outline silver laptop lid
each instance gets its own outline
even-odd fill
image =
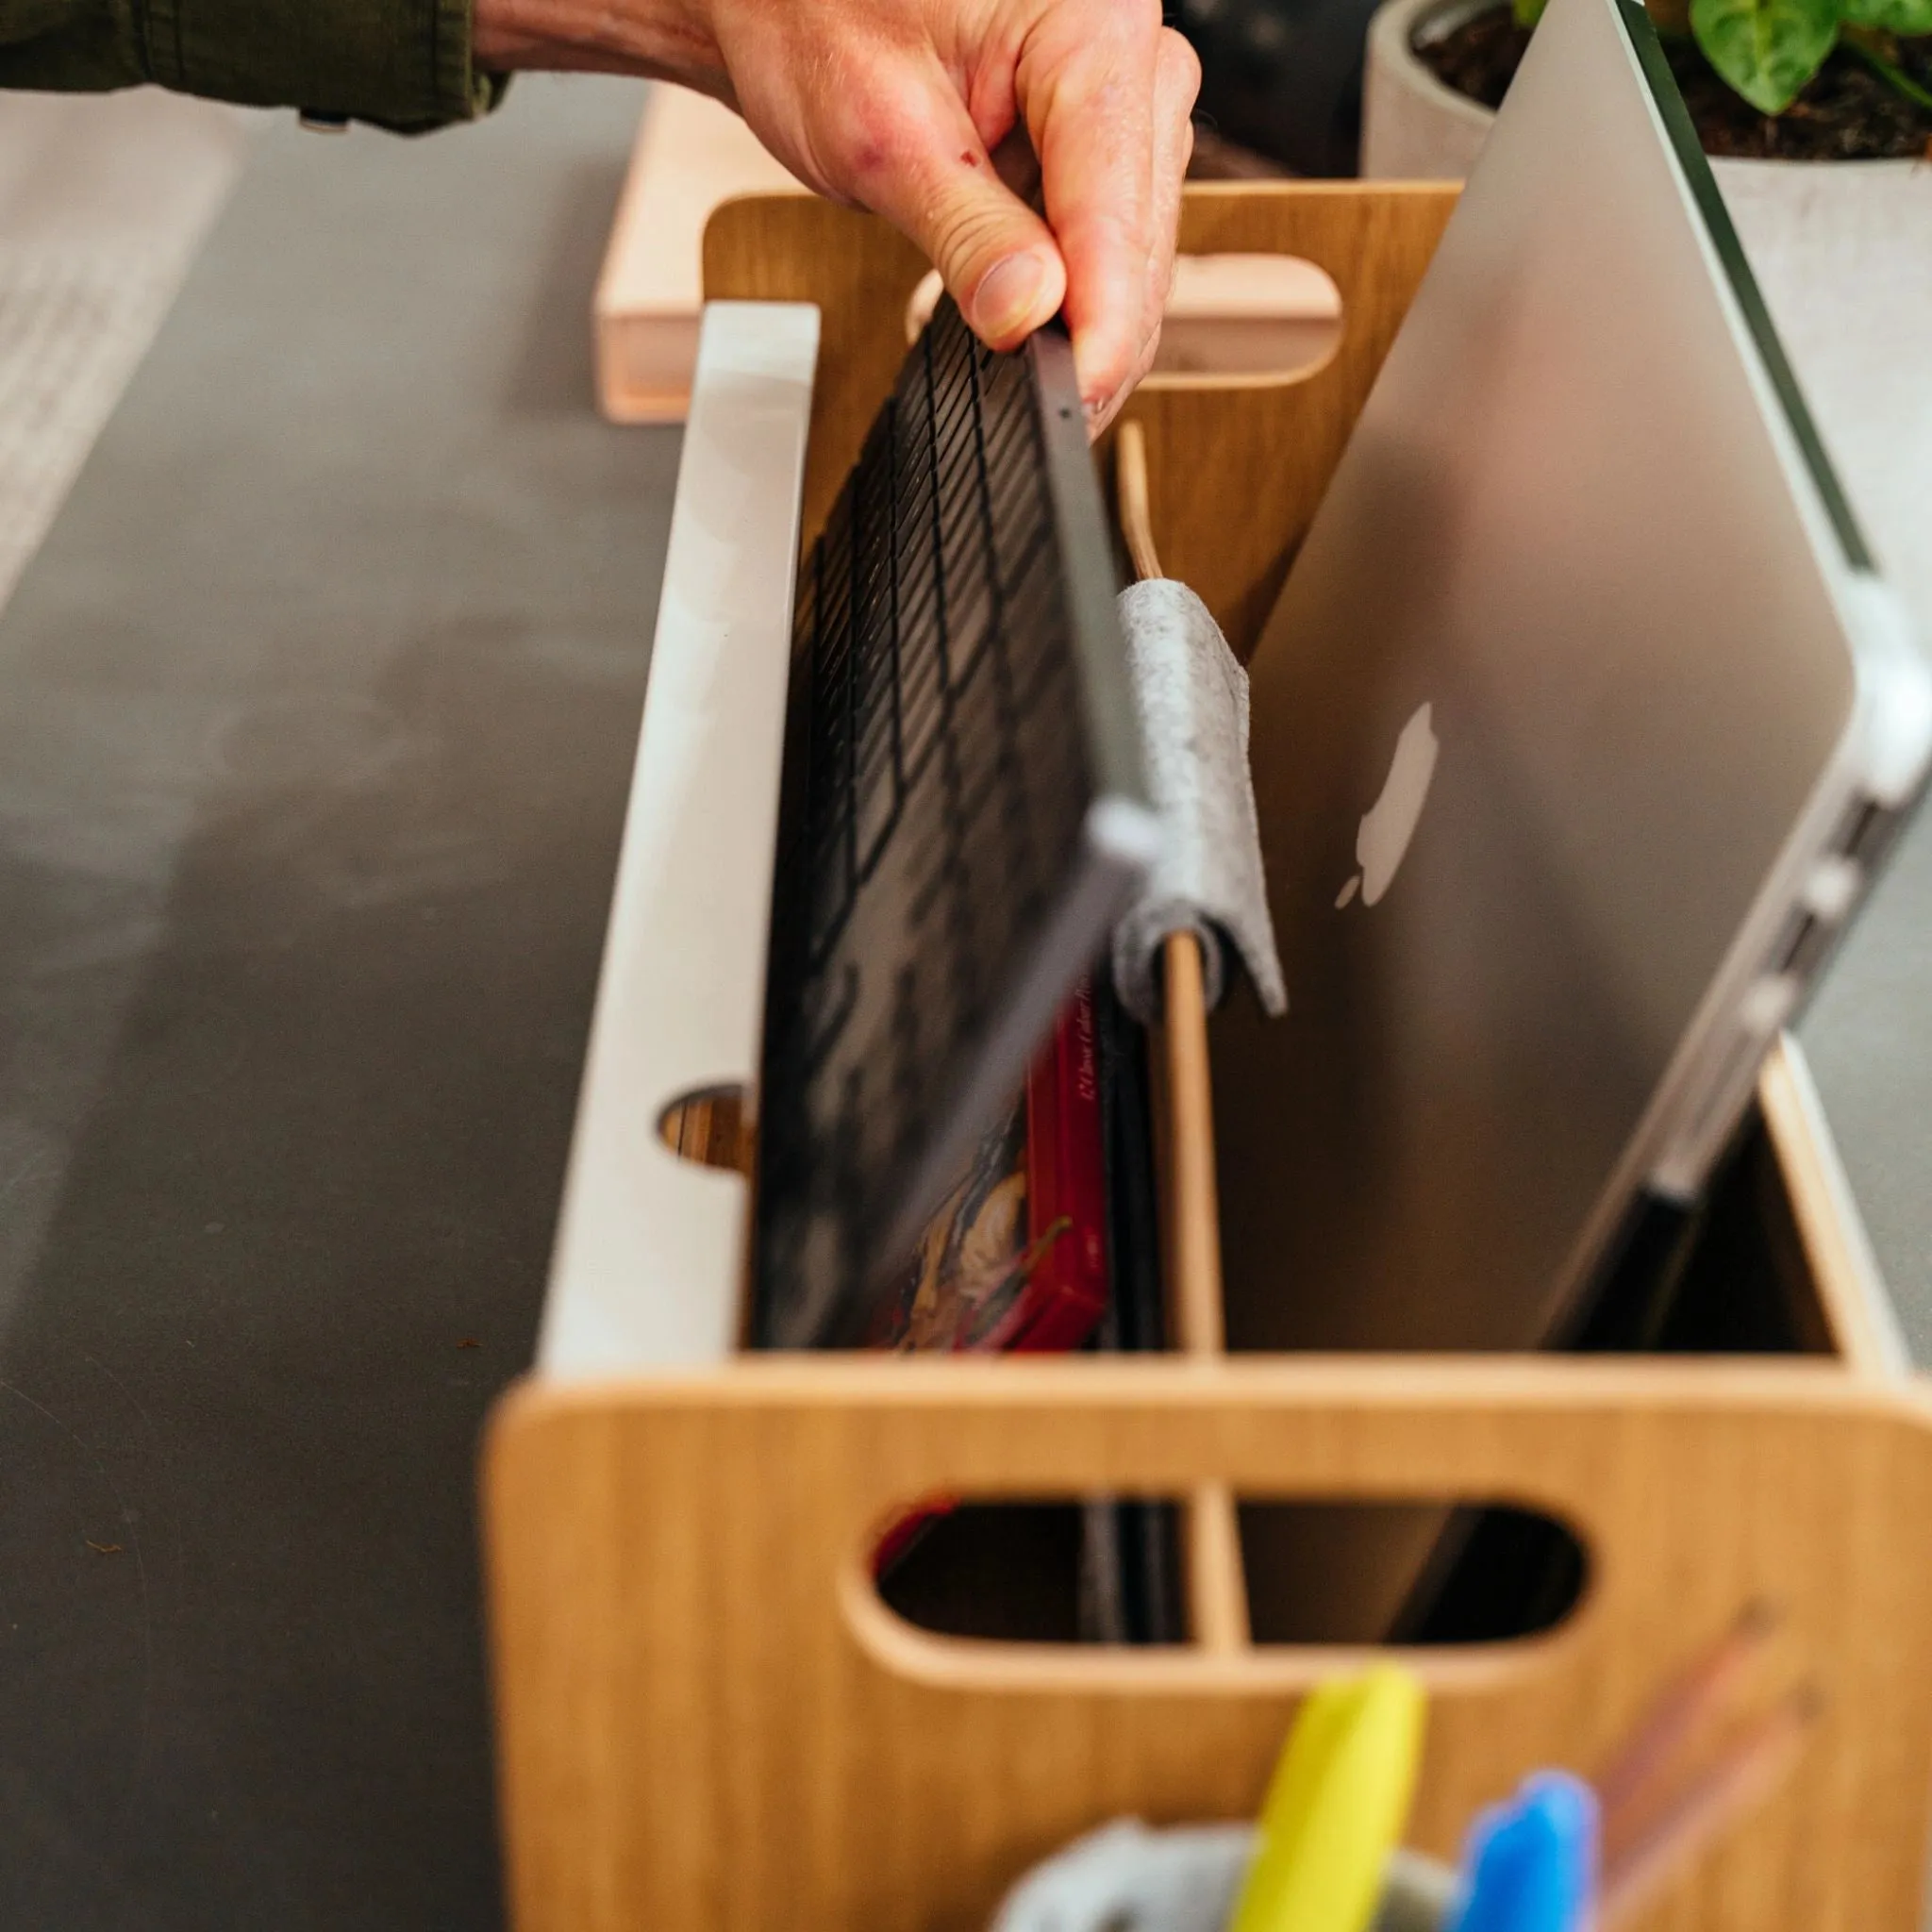
[[[1217,1023],[1216,1068],[1231,1341],[1247,1347],[1523,1348],[1559,1329],[1644,1180],[1690,1192],[1748,1093],[1753,1067],[1857,889],[1864,844],[1914,787],[1925,754],[1925,680],[1842,506],[1735,252],[1701,154],[1678,150],[1639,50],[1651,30],[1610,0],[1553,0],[1253,660],[1257,789],[1273,908],[1293,1006],[1279,1023],[1236,1008]]]

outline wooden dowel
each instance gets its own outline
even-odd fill
[[[1224,1325],[1210,1071],[1202,958],[1194,933],[1170,934],[1163,945],[1165,1087],[1168,1106],[1167,1268],[1175,1345],[1185,1355],[1211,1360],[1224,1354]],[[1227,1654],[1246,1649],[1252,1641],[1235,1498],[1225,1484],[1202,1484],[1190,1492],[1183,1509],[1184,1566],[1189,1623],[1193,1641],[1209,1653]]]
[[[1211,1084],[1203,964],[1197,937],[1191,932],[1170,933],[1163,944],[1165,1080],[1170,1108],[1171,1210],[1168,1247],[1177,1343],[1186,1354],[1217,1357],[1225,1352]]]
[[[1165,1078],[1155,1083],[1166,1100],[1164,1218],[1171,1319],[1176,1349],[1194,1357],[1218,1358],[1225,1352],[1212,1108],[1203,964],[1194,933],[1171,934],[1164,942]],[[1226,1654],[1249,1648],[1251,1636],[1236,1502],[1229,1487],[1205,1483],[1191,1491],[1183,1506],[1183,1562],[1189,1627],[1195,1644],[1211,1653]],[[1121,528],[1137,576],[1143,580],[1162,575],[1153,537],[1144,432],[1137,422],[1122,423],[1115,437],[1116,492]]]
[[[1246,1651],[1252,1643],[1237,1506],[1232,1491],[1224,1484],[1202,1484],[1190,1492],[1183,1505],[1186,1547],[1184,1552],[1190,1627],[1195,1645],[1208,1654],[1225,1657]]]
[[[742,1098],[739,1093],[722,1089],[669,1107],[659,1121],[659,1132],[666,1144],[682,1157],[697,1163],[751,1174],[753,1158],[752,1137],[745,1123]]]
[[[1152,531],[1144,432],[1138,422],[1126,421],[1117,428],[1115,441],[1116,491],[1121,529],[1137,576],[1143,579],[1162,576]]]

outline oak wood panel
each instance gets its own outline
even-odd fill
[[[1241,657],[1248,655],[1358,410],[1457,200],[1454,184],[1191,183],[1184,194],[1179,245],[1190,254],[1287,253],[1316,262],[1335,282],[1343,305],[1341,341],[1325,364],[1291,377],[1152,376],[1127,404],[1126,417],[1141,423],[1147,441],[1152,519],[1166,571],[1196,589]],[[705,231],[705,289],[709,297],[816,301],[824,311],[824,343],[805,491],[804,541],[814,536],[904,356],[905,306],[927,266],[915,249],[876,218],[795,197],[749,197],[721,206]]]
[[[1660,1932],[1847,1932],[1915,1926],[1932,1766],[1931,1578],[1932,1412],[1913,1388],[1865,1384],[1836,1367],[1347,1359],[1178,1365],[1081,1359],[981,1362],[760,1358],[703,1378],[602,1390],[522,1389],[497,1415],[488,1445],[486,1487],[509,1876],[520,1932],[628,1932],[640,1927],[966,1932],[1024,1863],[1113,1814],[1165,1820],[1251,1815],[1296,1699],[1336,1653],[1062,1650],[961,1642],[911,1630],[879,1606],[862,1566],[869,1530],[916,1495],[1185,1490],[1211,1478],[1257,1495],[1509,1497],[1571,1522],[1592,1552],[1591,1585],[1574,1621],[1547,1638],[1463,1653],[1417,1654],[1434,1696],[1414,1841],[1448,1853],[1474,1810],[1539,1762],[1592,1765],[1661,1682],[1766,1594],[1786,1607],[1792,1641],[1829,1705],[1790,1785],[1648,1915]]]

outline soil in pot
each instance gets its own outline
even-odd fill
[[[1932,159],[1932,113],[1910,102],[1843,49],[1834,52],[1791,107],[1776,118],[1763,116],[1724,85],[1690,41],[1666,41],[1668,58],[1707,153],[1720,157],[1786,160]],[[1415,54],[1445,85],[1493,109],[1499,106],[1531,37],[1506,5],[1476,14],[1443,35],[1416,44]],[[1932,89],[1932,40],[1900,41],[1897,64],[1921,86]]]

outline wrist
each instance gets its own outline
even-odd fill
[[[593,71],[639,75],[672,80],[728,98],[728,82],[702,0],[474,0],[473,59],[478,70],[501,74],[521,70]]]

